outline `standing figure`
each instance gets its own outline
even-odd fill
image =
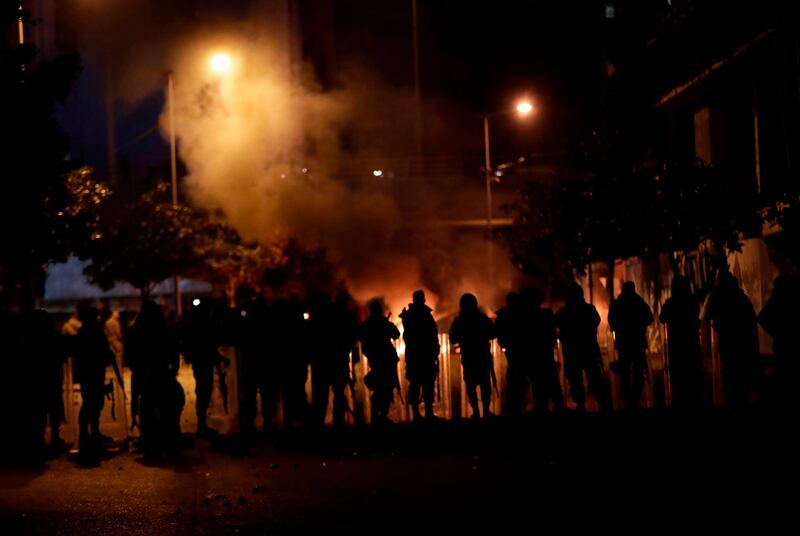
[[[372,411],[372,422],[377,424],[389,422],[388,415],[393,399],[395,387],[399,389],[397,366],[399,360],[393,341],[398,339],[400,335],[398,328],[383,315],[383,305],[379,299],[373,299],[369,305],[369,317],[359,327],[359,339],[362,344],[362,351],[368,360],[369,371],[364,378],[365,386],[372,391],[371,403]]]
[[[565,304],[556,314],[555,320],[563,352],[565,374],[570,386],[570,394],[579,411],[585,412],[586,395],[584,388],[584,372],[588,383],[589,391],[596,399],[601,411],[611,410],[611,399],[607,381],[603,368],[600,348],[597,338],[597,332],[601,319],[595,307],[585,302],[582,286],[572,283],[568,290]]]
[[[126,339],[125,353],[131,362],[135,363],[134,374],[139,375],[141,392],[140,411],[141,446],[146,456],[159,457],[170,453],[176,448],[180,432],[180,416],[185,400],[182,388],[176,378],[179,367],[179,353],[175,337],[167,325],[163,309],[153,301],[148,300],[144,302],[134,324],[131,328]]]
[[[734,408],[740,408],[745,405],[757,379],[759,351],[757,327],[757,319],[753,305],[742,289],[738,285],[738,281],[729,271],[721,272],[716,287],[709,296],[706,311],[706,316],[717,334],[720,361],[722,370],[723,385],[728,405]]]
[[[268,384],[270,377],[268,368],[270,333],[270,306],[264,298],[259,296],[244,302],[239,311],[237,346],[239,385],[240,430],[246,435],[255,431],[255,423],[258,411],[257,398],[260,393],[261,409],[264,426],[263,431],[267,432],[271,424],[272,417],[276,411],[277,401],[275,392]]]
[[[209,437],[215,435],[216,431],[208,426],[207,416],[212,394],[214,381],[214,373],[222,364],[224,360],[218,349],[220,345],[219,330],[212,315],[211,307],[204,301],[190,309],[188,323],[184,325],[180,339],[182,351],[185,361],[191,364],[195,383],[197,427],[197,437]],[[219,380],[224,379],[222,373]]]
[[[327,295],[319,294],[312,297],[309,302],[308,317],[308,355],[311,367],[312,407],[312,417],[314,425],[320,427],[324,425],[331,389],[336,371],[336,356],[333,350],[334,324],[333,303]],[[344,389],[337,393],[338,389],[334,389],[336,398],[335,405],[341,407]]]
[[[800,338],[797,331],[800,326],[800,280],[797,275],[781,274],[774,281],[772,294],[758,316],[759,323],[773,338],[774,367],[772,377],[772,402],[782,409],[797,408],[798,398],[794,391],[793,387],[798,380],[800,369]]]
[[[627,281],[623,283],[621,294],[612,303],[609,310],[608,319],[609,325],[615,335],[615,347],[618,353],[618,359],[617,364],[626,408],[631,409],[639,406],[645,378],[647,371],[647,329],[654,319],[651,309],[636,292],[634,282]]]
[[[124,347],[122,329],[120,321],[120,314],[118,310],[109,310],[103,323],[104,332],[108,340],[110,347],[114,353],[119,367],[122,368],[123,350]]]
[[[97,309],[87,304],[79,308],[78,319],[82,325],[76,334],[73,352],[74,381],[80,384],[82,403],[79,415],[79,443],[81,451],[90,450],[98,446],[101,441],[111,441],[110,437],[101,434],[99,427],[100,416],[104,405],[106,367],[111,366],[116,367],[116,360],[101,326]]]
[[[415,422],[420,419],[420,393],[424,402],[426,419],[432,419],[434,415],[433,408],[435,393],[435,384],[439,371],[439,354],[440,348],[437,325],[432,313],[432,309],[426,305],[425,294],[423,290],[418,290],[413,293],[412,303],[400,313],[404,329],[406,377],[409,382],[409,389],[408,396]]]
[[[528,335],[525,331],[522,301],[518,292],[507,293],[505,306],[496,312],[495,326],[498,343],[503,350],[507,360],[507,390],[505,410],[509,415],[516,415],[522,411],[523,401],[531,367],[528,361],[530,357],[525,351],[525,340]]]
[[[351,388],[351,393],[353,400],[353,416],[357,423],[360,417],[356,412],[354,381],[351,372],[360,359],[357,344],[358,320],[356,311],[351,307],[352,299],[348,293],[341,293],[336,298],[333,305],[331,320],[332,324],[332,330],[331,339],[329,343],[332,368],[330,372],[331,389],[333,393],[333,426],[344,426],[344,418],[348,408],[346,393],[348,384]]]
[[[59,448],[65,445],[60,437],[60,426],[64,416],[63,385],[63,366],[67,358],[65,348],[54,326],[51,316],[44,310],[34,311],[35,332],[36,336],[31,349],[36,355],[36,362],[40,364],[41,368],[45,415],[46,419],[43,424],[50,427],[50,447]]]
[[[480,410],[476,388],[480,387],[484,419],[491,416],[490,407],[492,397],[493,359],[491,352],[491,342],[496,336],[494,323],[487,316],[479,310],[477,298],[472,294],[467,293],[461,297],[459,314],[454,320],[449,333],[450,342],[460,348],[461,360],[468,399],[472,410],[472,419],[480,419]]]
[[[534,400],[534,409],[538,411],[547,412],[551,401],[556,411],[564,408],[563,394],[558,376],[558,370],[554,355],[557,337],[554,315],[550,309],[543,307],[545,296],[541,289],[531,288],[522,290],[521,297],[524,311],[521,337],[525,337],[527,331],[530,348],[526,351],[530,352],[530,376]]]
[[[671,297],[666,300],[660,314],[660,321],[667,326],[667,356],[673,407],[683,409],[699,408],[703,402],[703,376],[702,355],[700,341],[700,303],[696,296],[692,294],[689,280],[681,275],[673,279],[671,286]]]

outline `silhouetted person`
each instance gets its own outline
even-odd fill
[[[506,409],[508,414],[518,414],[522,409],[524,395],[529,374],[532,367],[529,361],[530,357],[525,350],[525,338],[529,335],[525,332],[524,311],[520,294],[512,291],[506,295],[506,306],[496,312],[495,324],[498,343],[503,350],[507,360],[507,382]]]
[[[721,272],[717,286],[710,294],[706,312],[706,316],[717,333],[719,353],[722,371],[723,384],[728,405],[735,408],[744,406],[757,378],[759,353],[756,315],[752,303],[738,284],[736,279],[729,271]]]
[[[369,318],[359,326],[359,339],[362,344],[362,352],[368,358],[369,371],[364,380],[366,387],[372,391],[372,423],[381,423],[389,421],[388,415],[394,396],[394,389],[399,387],[397,368],[398,357],[393,342],[401,336],[398,328],[383,315],[383,306],[380,300],[374,298],[369,305]]]
[[[579,411],[585,411],[586,397],[584,387],[584,372],[588,383],[589,391],[596,399],[601,411],[611,410],[611,402],[608,384],[603,369],[600,347],[597,338],[597,330],[601,320],[596,308],[585,301],[582,287],[575,282],[568,288],[565,305],[556,314],[556,324],[563,351],[565,374],[570,386],[570,393]]]
[[[117,360],[118,366],[122,367],[122,357],[124,345],[123,339],[122,328],[120,321],[120,314],[118,310],[113,310],[109,308],[101,318],[103,322],[103,328],[111,349],[114,353]]]
[[[131,362],[136,363],[135,373],[139,374],[141,379],[141,391],[140,408],[141,446],[146,456],[155,457],[170,453],[176,449],[180,431],[180,415],[185,401],[182,388],[176,378],[179,367],[179,355],[176,338],[167,325],[163,309],[156,303],[148,300],[144,302],[134,324],[129,331],[126,341],[125,352]]]
[[[110,437],[101,434],[99,426],[100,417],[104,404],[106,367],[116,365],[115,357],[109,346],[100,321],[97,309],[89,305],[84,305],[79,309],[78,318],[81,324],[74,342],[73,361],[74,381],[80,384],[82,403],[79,415],[79,443],[81,451],[97,447],[101,441],[110,441]]]
[[[406,378],[409,382],[408,403],[410,404],[415,421],[420,420],[420,394],[424,400],[425,412],[425,417],[431,420],[434,416],[433,407],[435,396],[435,385],[437,376],[439,372],[439,354],[440,348],[437,325],[432,313],[432,309],[426,305],[424,290],[418,290],[413,293],[412,303],[400,313],[404,329]]]
[[[491,342],[496,336],[494,323],[487,316],[479,310],[477,298],[472,294],[467,293],[461,297],[459,314],[454,320],[449,333],[450,342],[460,348],[461,360],[468,399],[472,410],[472,419],[480,419],[480,411],[477,390],[480,387],[484,419],[491,416],[490,407],[492,395],[493,358],[491,352]]]
[[[773,403],[785,408],[798,406],[798,399],[794,387],[800,378],[800,333],[800,280],[797,275],[781,274],[774,281],[772,294],[758,316],[759,323],[773,338],[774,365],[771,386]]]
[[[699,408],[703,402],[703,376],[702,355],[700,341],[700,302],[691,291],[690,281],[682,276],[676,276],[671,283],[671,296],[665,301],[660,314],[660,321],[667,326],[667,354],[673,406],[677,408]]]
[[[218,327],[212,315],[211,307],[204,301],[190,309],[188,316],[188,323],[183,326],[181,337],[182,352],[186,362],[191,364],[195,381],[197,428],[197,435],[201,437],[208,437],[214,435],[216,431],[208,427],[207,416],[213,389],[215,369],[222,364],[224,359],[217,350],[220,344]]]
[[[271,320],[268,302],[262,296],[244,302],[239,311],[240,319],[238,349],[240,418],[240,430],[246,434],[255,432],[255,422],[258,410],[257,405],[257,397],[260,393],[262,415],[264,420],[264,431],[268,431],[272,417],[276,411],[277,401],[277,394],[270,384],[271,376],[268,369],[268,361],[270,352],[268,332]]]
[[[521,291],[521,304],[523,308],[523,327],[522,338],[528,333],[527,337],[529,348],[525,350],[530,353],[530,379],[533,391],[535,410],[547,412],[551,401],[557,411],[564,408],[563,395],[558,375],[557,365],[554,356],[554,350],[556,343],[556,328],[554,315],[550,309],[543,306],[545,296],[541,290],[536,288],[528,288]]]
[[[356,311],[351,307],[352,299],[348,293],[341,293],[335,299],[332,310],[332,335],[329,343],[332,368],[330,372],[330,387],[333,392],[333,420],[334,426],[344,426],[344,419],[348,406],[346,391],[349,383],[352,388],[354,418],[358,420],[359,416],[355,415],[355,396],[353,378],[350,371],[360,360],[357,344],[358,324],[358,317]]]
[[[608,319],[609,325],[615,335],[615,347],[618,353],[617,371],[620,376],[622,390],[626,408],[634,408],[639,406],[647,368],[647,329],[654,319],[651,309],[636,292],[634,282],[626,280],[623,284],[621,293],[612,303],[609,309]]]
[[[63,366],[67,358],[66,350],[49,314],[43,310],[39,310],[33,313],[34,327],[32,343],[32,350],[40,367],[42,393],[44,406],[44,418],[42,425],[50,427],[50,445],[56,448],[63,447],[63,442],[60,437],[60,426],[64,416],[63,387]]]
[[[310,323],[311,317],[303,303],[296,299],[273,301],[270,317],[270,327],[267,332],[271,351],[275,357],[268,359],[268,370],[279,370],[279,376],[275,378],[276,382],[268,385],[281,389],[285,422],[290,425],[295,422],[307,422],[309,414],[308,402],[306,392],[306,383],[308,375],[308,362]]]
[[[315,426],[323,426],[327,412],[328,402],[335,375],[341,376],[341,371],[337,371],[336,354],[333,347],[333,341],[335,330],[333,304],[327,295],[321,294],[312,297],[309,303],[308,316],[308,349],[311,368],[312,404],[312,415]],[[338,409],[342,410],[345,395],[344,391],[346,384],[337,383],[334,393],[335,399],[334,404]]]

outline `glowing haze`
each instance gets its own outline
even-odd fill
[[[390,247],[400,224],[396,205],[385,192],[362,185],[346,184],[331,176],[339,153],[337,130],[351,114],[351,99],[344,93],[323,95],[300,90],[292,84],[280,56],[272,56],[269,45],[249,41],[245,43],[227,40],[211,46],[188,47],[174,72],[176,127],[179,154],[187,168],[186,185],[193,202],[209,209],[221,210],[245,237],[268,242],[280,236],[292,236],[309,247],[324,246],[354,296],[361,301],[380,294],[391,304],[404,303],[415,288],[421,287],[419,261]],[[166,114],[162,114],[162,127],[167,127]]]

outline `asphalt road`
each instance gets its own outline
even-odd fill
[[[179,458],[158,466],[149,466],[133,452],[110,453],[96,464],[84,464],[75,455],[63,454],[34,467],[16,467],[10,459],[0,478],[0,534],[127,535],[240,534],[585,534],[591,532],[618,534],[753,532],[760,534],[793,532],[796,524],[797,442],[788,420],[758,413],[741,416],[714,413],[690,420],[673,415],[651,412],[640,415],[550,417],[475,424],[444,422],[431,426],[397,426],[383,430],[283,434],[275,438],[244,442],[234,435],[212,442],[197,440]]]

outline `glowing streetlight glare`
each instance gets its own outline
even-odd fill
[[[214,54],[210,59],[209,64],[211,69],[215,72],[219,74],[227,74],[231,71],[232,65],[232,61],[231,56],[225,53],[220,52]]]
[[[528,101],[522,101],[517,104],[516,109],[518,113],[522,115],[526,115],[530,114],[533,110],[533,105]]]
[[[192,302],[193,305],[195,306],[199,306],[201,304],[201,300],[197,298],[195,298]]]
[[[383,171],[378,169],[372,171],[372,173],[374,177],[382,177],[383,175]]]

